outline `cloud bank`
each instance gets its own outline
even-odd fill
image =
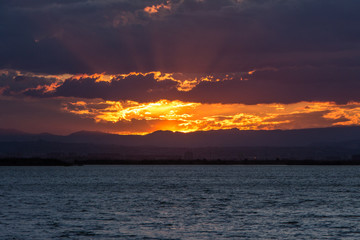
[[[358,11],[360,4],[357,0],[342,1],[338,0],[293,0],[289,1],[271,0],[267,1],[253,0],[231,1],[206,0],[202,1],[190,0],[173,1],[93,0],[45,1],[39,0],[0,1],[0,21],[4,23],[0,29],[1,43],[0,66],[34,72],[58,73],[116,73],[160,71],[165,72],[194,72],[199,73],[248,71],[254,68],[296,66],[327,66],[331,65],[344,66],[358,66],[360,32],[358,25],[360,18]]]
[[[106,0],[14,0],[0,2],[0,126],[28,129],[65,132],[75,129],[101,130],[113,132],[146,132],[162,129],[202,130],[234,127],[255,129],[278,128],[284,129],[340,125],[359,125],[358,109],[360,82],[360,16],[358,12],[360,4],[359,0],[266,0]],[[265,116],[267,107],[281,105],[286,111]],[[321,106],[321,110],[307,112],[306,105],[310,109]],[[224,114],[220,113],[223,108],[232,110]],[[301,106],[302,110],[292,110],[294,106]],[[141,115],[130,114],[134,109]],[[67,123],[61,128],[61,119]],[[247,111],[254,107],[254,112]]]

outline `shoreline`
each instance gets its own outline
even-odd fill
[[[4,159],[0,159],[0,166],[72,166],[95,165],[340,165],[360,165],[360,160],[355,159],[343,160],[338,159],[332,160],[325,159],[323,160],[305,159],[301,160],[293,159],[267,159],[241,160],[203,159],[186,160],[182,159],[170,159],[158,160],[154,159],[138,160],[124,160],[102,159],[83,159],[79,160],[67,159],[62,160],[56,159],[28,158],[8,158]]]

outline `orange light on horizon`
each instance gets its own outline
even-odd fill
[[[181,132],[189,132],[228,129],[237,128],[241,130],[262,130],[285,129],[305,128],[318,127],[326,127],[340,125],[349,125],[360,124],[360,103],[354,103],[342,105],[338,105],[332,102],[302,102],[290,104],[258,104],[254,105],[234,104],[209,104],[177,101],[161,100],[156,102],[142,103],[131,101],[112,101],[94,100],[89,102],[77,101],[65,104],[63,110],[83,117],[90,118],[99,123],[106,122],[115,124],[119,122],[130,122],[134,120],[146,121],[152,128],[146,132],[139,132],[133,131],[134,134],[144,134],[159,130],[165,130]]]

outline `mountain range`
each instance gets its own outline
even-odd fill
[[[146,146],[155,147],[180,147],[185,148],[208,147],[298,147],[325,146],[348,146],[356,148],[360,147],[360,127],[354,126],[349,127],[342,127],[320,128],[292,130],[243,130],[233,129],[225,130],[203,131],[189,133],[185,133],[166,131],[158,131],[145,135],[121,135],[98,132],[82,131],[73,133],[65,136],[46,133],[36,134],[32,134],[10,129],[0,129],[0,142],[35,142],[40,141],[66,143],[106,144],[130,147]]]

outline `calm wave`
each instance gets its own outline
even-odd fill
[[[195,166],[84,166],[80,167],[0,167],[0,239],[272,239],[360,239],[360,167],[355,166]]]

